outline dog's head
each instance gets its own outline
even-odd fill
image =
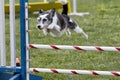
[[[41,8],[39,11],[39,15],[37,19],[38,25],[37,23],[37,28],[41,30],[48,27],[52,22],[53,20],[53,18],[55,14],[56,10],[54,9],[52,9],[48,11],[43,11]]]

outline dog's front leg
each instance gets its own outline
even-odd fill
[[[49,29],[44,29],[42,30],[45,36],[48,35],[49,31]]]
[[[56,25],[54,23],[50,24],[47,28],[48,29],[54,29],[52,28]]]
[[[66,30],[66,34],[69,38],[71,35],[71,33],[69,29]]]

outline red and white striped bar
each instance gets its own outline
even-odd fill
[[[120,47],[114,47],[100,46],[76,46],[62,45],[43,45],[39,44],[41,45],[35,44],[31,44],[27,47],[29,47],[29,49],[49,49],[62,50],[87,50],[91,51],[89,50],[96,51],[120,51]]]
[[[30,71],[27,72],[42,72],[55,73],[62,73],[66,74],[64,73],[69,74],[81,74],[94,75],[103,75],[116,76],[120,76],[120,72],[112,71],[102,71],[88,70],[75,70],[61,69],[56,69],[42,68],[30,68]]]

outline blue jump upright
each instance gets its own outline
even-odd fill
[[[20,74],[17,74],[13,75],[15,74],[4,73],[0,73],[0,79],[3,80],[22,80],[20,78]]]
[[[21,32],[20,38],[21,48],[20,46],[21,50],[21,73],[20,71],[21,76],[21,80],[26,80],[27,78],[27,73],[26,70],[27,72],[26,65],[27,67],[26,63],[26,59],[27,61],[26,56],[26,47],[27,49],[26,42],[26,26],[25,21],[26,23],[25,19],[26,21],[25,16],[25,12],[26,14],[25,9],[25,3],[28,3],[28,0],[20,0],[20,34]],[[29,80],[42,80],[42,77],[40,76],[35,75],[31,74],[29,76]],[[27,13],[28,13],[28,12],[27,11]]]
[[[3,44],[5,40],[1,39],[3,38],[6,37],[2,34],[0,34],[1,40],[0,38],[0,80],[40,80],[44,79],[40,76],[35,75],[31,74],[30,73],[28,79],[27,76],[27,69],[29,69],[28,67],[26,70],[27,65],[26,64],[26,59],[27,61],[26,56],[26,31],[25,16],[25,3],[29,2],[27,1],[29,0],[20,0],[20,49],[21,57],[20,66],[6,66],[6,59],[2,57],[4,56],[5,58],[6,56],[1,49],[5,49],[2,47],[6,45],[4,44],[3,46],[2,42]],[[4,16],[5,12],[4,14],[4,0],[2,0],[0,4],[0,14],[2,14],[0,17],[1,24],[0,27],[1,28],[0,32],[3,32],[5,35],[4,31],[6,30],[3,30],[4,26],[4,18],[1,17]],[[3,26],[2,24],[3,22]],[[5,50],[4,51],[5,53]]]

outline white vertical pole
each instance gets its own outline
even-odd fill
[[[14,67],[16,66],[16,41],[15,32],[16,32],[15,29],[16,31],[15,26],[15,1],[13,0],[9,0],[10,8],[10,45],[11,59],[11,66]]]
[[[73,12],[69,15],[75,15],[82,16],[90,14],[88,13],[90,12],[84,12],[78,13],[77,10],[77,4],[76,0],[73,0]]]
[[[47,0],[44,0],[44,2],[47,2]]]
[[[26,46],[27,48],[27,46],[29,43],[29,23],[28,19],[29,21],[28,16],[28,9],[29,7],[27,1],[25,4],[25,16],[26,22],[25,20],[26,30]],[[29,65],[30,63],[29,64],[30,59],[29,55],[30,57],[29,53],[29,49],[26,48],[26,58],[27,59],[26,64],[26,70],[28,71],[30,67]],[[29,73],[27,73],[26,76],[27,76],[27,80],[31,80],[28,78],[30,78]]]
[[[73,13],[77,13],[76,8],[77,7],[76,0],[73,0]]]
[[[6,51],[5,44],[5,17],[4,4],[4,0],[1,0],[0,3],[0,66],[5,66],[6,64],[6,52],[5,49]]]

